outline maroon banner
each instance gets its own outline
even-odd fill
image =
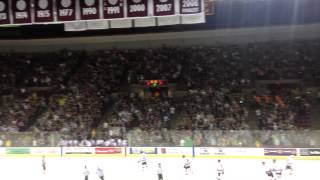
[[[56,0],[57,14],[57,20],[60,21],[72,21],[76,20],[75,7],[75,0]]]
[[[180,0],[180,13],[183,14],[191,14],[200,13],[201,11],[201,0]]]
[[[104,0],[103,2],[103,6],[104,18],[106,19],[119,18],[123,18],[124,16],[124,5],[123,0]]]
[[[9,9],[9,5],[8,1],[10,0],[0,0],[0,25],[3,24],[10,24]]]
[[[175,14],[175,4],[174,0],[154,0],[154,16],[158,16],[173,15]]]
[[[127,16],[130,17],[141,17],[148,16],[148,0],[127,0]]]
[[[95,154],[121,154],[122,152],[122,148],[116,147],[96,147],[95,150]]]
[[[99,19],[100,17],[100,12],[99,8],[100,2],[99,0],[80,0],[80,16],[82,20]]]
[[[31,17],[31,7],[30,0],[12,0],[12,7],[13,19],[13,23],[18,24],[27,24],[32,22]]]
[[[52,22],[54,20],[53,9],[53,0],[34,0],[34,22]]]

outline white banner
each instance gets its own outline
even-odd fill
[[[66,22],[64,25],[64,30],[67,31],[83,31],[87,30],[87,23],[84,21],[75,21],[73,22]]]
[[[95,148],[93,147],[64,147],[63,150],[63,154],[94,154],[95,152]]]
[[[157,149],[158,154],[165,155],[185,155],[189,156],[193,154],[193,152],[192,147],[158,147],[158,151]]]
[[[113,28],[131,28],[132,26],[132,19],[122,19],[120,20],[110,20],[110,27]]]
[[[60,155],[61,153],[61,148],[57,147],[32,147],[30,150],[30,154],[33,155]]]
[[[198,156],[264,156],[264,150],[261,148],[220,148],[202,147],[196,147],[195,150],[195,155]]]
[[[150,18],[142,18],[134,19],[134,27],[145,27],[156,26],[156,19],[152,17]]]
[[[87,28],[88,30],[95,29],[109,29],[109,21],[107,20],[98,20],[94,21],[87,21]]]

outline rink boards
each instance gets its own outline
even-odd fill
[[[97,158],[101,157],[122,158],[132,158],[139,157],[142,152],[146,154],[150,158],[181,158],[183,155],[190,158],[209,158],[232,159],[285,159],[289,156],[293,156],[299,160],[320,160],[320,148],[231,148],[209,147],[0,147],[0,157],[38,157],[42,156],[51,157],[92,157]]]

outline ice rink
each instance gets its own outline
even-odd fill
[[[41,157],[33,158],[0,157],[0,180],[20,180],[24,179],[31,180],[84,180],[83,171],[86,164],[90,172],[89,180],[98,180],[96,170],[98,166],[104,170],[105,180],[126,180],[130,179],[145,180],[157,180],[157,163],[161,161],[163,169],[164,180],[216,180],[216,171],[217,159],[191,159],[192,163],[193,174],[185,175],[183,167],[183,160],[180,158],[148,158],[149,168],[143,172],[137,158],[104,158],[100,157],[88,158],[70,157],[56,158],[47,158],[47,173],[42,174]],[[261,163],[263,161],[270,164],[271,160],[237,159],[222,159],[225,170],[225,176],[221,179],[228,180],[266,180]],[[295,160],[294,167],[295,171],[292,177],[284,173],[283,180],[320,180],[320,161],[314,160]],[[279,166],[285,167],[285,160],[278,160]]]

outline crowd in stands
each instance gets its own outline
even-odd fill
[[[305,93],[305,87],[298,83],[299,88],[288,87],[279,89],[265,88],[267,91],[259,92],[255,89],[256,81],[267,80],[283,80],[294,79],[312,86],[319,85],[320,74],[319,51],[320,45],[319,41],[304,41],[300,42],[274,42],[240,45],[228,45],[212,47],[195,46],[191,47],[164,47],[152,49],[135,49],[127,50],[115,49],[90,52],[65,50],[53,53],[0,53],[0,88],[1,92],[0,111],[0,132],[11,132],[32,131],[36,134],[40,132],[59,132],[67,135],[62,144],[66,142],[78,142],[72,145],[99,145],[103,144],[107,145],[126,144],[127,134],[131,131],[131,139],[138,139],[142,132],[147,131],[160,141],[175,141],[173,137],[166,137],[169,130],[183,130],[192,132],[192,138],[202,143],[206,141],[214,141],[210,134],[204,135],[200,132],[207,131],[212,132],[220,130],[247,130],[251,129],[270,130],[293,130],[309,128],[311,103]],[[150,96],[131,90],[131,86],[136,85],[148,79],[163,79],[167,82],[174,85],[179,95],[168,94],[157,96]],[[116,135],[109,132],[118,127],[122,131]],[[232,133],[227,135],[225,139],[234,139]],[[257,127],[253,125],[252,121],[256,121]],[[234,142],[229,144],[239,144],[239,142]],[[222,143],[217,141],[213,144]]]

